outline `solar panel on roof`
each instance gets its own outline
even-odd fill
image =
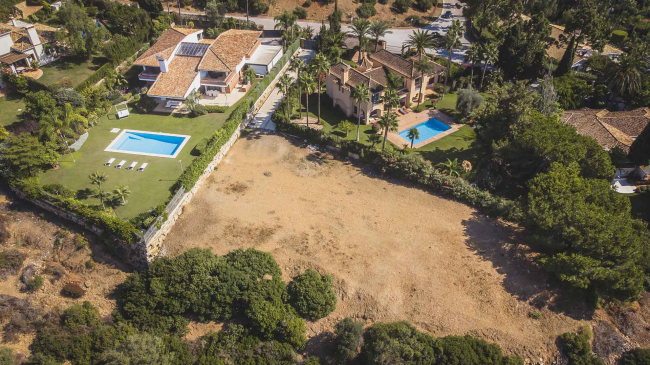
[[[176,54],[184,56],[192,56],[199,57],[203,56],[209,47],[209,44],[195,43],[191,43],[183,42],[179,48]]]

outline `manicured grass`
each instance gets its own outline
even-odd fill
[[[466,160],[470,161],[474,165],[478,162],[479,158],[477,149],[473,145],[476,139],[476,136],[473,128],[465,124],[455,132],[451,134],[415,150],[416,152],[421,154],[426,159],[432,162],[434,165],[443,162],[457,158],[459,162]]]
[[[2,117],[0,117],[0,125],[5,127],[21,121],[20,116],[25,107],[22,96],[14,94],[10,94],[0,98],[0,109],[2,112]]]
[[[45,172],[40,178],[41,184],[58,183],[75,190],[97,187],[90,184],[88,175],[96,171],[105,173],[109,178],[103,187],[105,191],[112,191],[119,185],[126,185],[132,192],[127,205],[115,208],[117,215],[124,218],[130,218],[164,202],[170,197],[170,188],[181,174],[181,164],[177,161],[182,160],[183,169],[187,167],[194,158],[190,153],[199,141],[210,136],[223,125],[233,108],[226,113],[214,113],[195,118],[180,116],[153,114],[141,114],[132,109],[129,118],[116,120],[114,111],[89,130],[89,137],[80,150],[74,153],[75,163],[69,153],[60,158],[61,165],[58,169]],[[176,158],[154,157],[103,151],[118,134],[110,132],[111,128],[130,129],[188,135],[192,136]],[[144,172],[126,169],[133,161],[137,161],[139,166],[145,162],[150,163]],[[111,158],[116,159],[111,168],[102,166]],[[114,167],[122,160],[128,161],[121,170]],[[84,201],[89,204],[100,204],[97,199],[91,198]]]
[[[347,139],[352,140],[356,140],[356,131],[357,117],[348,117],[344,114],[339,109],[332,106],[332,100],[324,92],[321,96],[321,121],[323,125],[323,131],[328,132]],[[316,93],[309,96],[309,109],[310,123],[317,121],[318,103],[318,97]],[[364,125],[362,120],[360,127],[360,143],[369,144],[368,137],[373,134],[371,124]],[[348,120],[355,125],[355,129],[346,136],[343,132],[337,129],[338,124],[344,120]],[[303,94],[302,101],[303,118],[307,110],[304,96]],[[296,117],[298,113],[298,108],[296,107],[294,111],[294,117]]]
[[[69,57],[63,57],[56,61],[42,67],[43,75],[38,81],[46,85],[54,84],[62,81],[67,78],[70,82],[72,86],[76,86],[82,82],[106,62],[106,59],[102,57],[94,57],[89,60]]]

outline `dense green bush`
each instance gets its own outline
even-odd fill
[[[650,349],[635,348],[624,353],[620,361],[620,365],[650,365]]]
[[[74,87],[74,90],[81,92],[84,89],[93,86],[105,77],[113,72],[115,66],[110,62],[103,65],[92,74],[85,80]]]
[[[42,186],[43,190],[51,194],[57,195],[64,198],[68,198],[73,199],[76,195],[75,191],[64,186],[60,184],[48,184]]]
[[[619,44],[623,42],[627,39],[629,33],[623,30],[613,30],[611,38],[611,42],[614,44]]]
[[[225,106],[213,105],[205,105],[205,109],[207,112],[208,113],[225,113],[228,109],[230,107]]]
[[[15,359],[14,354],[12,349],[7,347],[0,347],[0,365],[15,365]]]
[[[495,344],[490,344],[483,340],[475,338],[469,335],[463,336],[450,336],[442,338],[436,340],[436,346],[438,350],[436,363],[442,365],[452,364],[475,365],[495,364],[496,365],[524,365],[523,359],[515,356],[504,357],[499,346]]]
[[[416,0],[416,5],[421,11],[425,12],[429,11],[432,7],[436,5],[437,1],[438,0]]]
[[[362,341],[363,331],[363,324],[360,322],[356,322],[348,317],[338,322],[335,327],[335,337],[334,341],[335,351],[335,355],[338,363],[343,364],[347,363],[357,356]]]
[[[582,334],[573,333],[569,332],[564,334],[559,337],[559,342],[562,353],[568,360],[568,365],[603,365],[605,364],[603,360],[599,358],[591,352],[591,347],[586,336]]]
[[[325,317],[336,308],[337,298],[333,290],[332,278],[328,275],[321,275],[317,272],[308,268],[306,272],[294,278],[288,289],[291,303],[298,313],[304,317],[311,320],[316,320]]]
[[[299,19],[306,19],[307,17],[307,12],[305,8],[301,7],[296,7],[293,11],[293,15],[294,15]]]
[[[33,292],[41,288],[43,284],[43,277],[40,275],[36,275],[26,283],[27,290]]]
[[[26,255],[22,253],[18,250],[14,248],[14,249],[5,250],[0,252],[0,277],[8,275],[15,275],[21,268],[25,259],[26,259]]]
[[[366,19],[370,18],[375,15],[376,15],[377,12],[375,8],[374,4],[368,3],[364,3],[356,9],[357,14],[362,18],[366,18]]]
[[[362,349],[361,355],[365,361],[364,363],[371,365],[408,363],[434,365],[436,357],[435,340],[432,336],[427,335],[420,332],[407,322],[396,322],[392,323],[377,323],[368,329],[365,336],[365,343]]]
[[[112,38],[110,42],[104,43],[102,47],[102,52],[109,62],[116,65],[136,53],[141,46],[141,44],[136,37],[125,37],[118,34]]]
[[[404,13],[408,11],[411,8],[412,4],[412,0],[396,0],[393,4],[394,9],[399,13]]]

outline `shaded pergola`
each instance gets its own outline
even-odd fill
[[[0,61],[1,63],[9,65],[13,74],[17,74],[21,73],[25,70],[29,70],[32,57],[32,55],[14,51],[12,51],[7,53],[0,56]]]

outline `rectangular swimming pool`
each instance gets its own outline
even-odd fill
[[[149,132],[143,131],[124,129],[104,151],[160,157],[175,158],[190,138],[191,136],[162,133]]]
[[[417,125],[413,127],[398,133],[400,137],[401,137],[410,142],[411,140],[407,136],[410,129],[415,128],[419,131],[419,138],[414,140],[414,145],[424,141],[452,128],[435,118],[432,118],[423,123]]]

